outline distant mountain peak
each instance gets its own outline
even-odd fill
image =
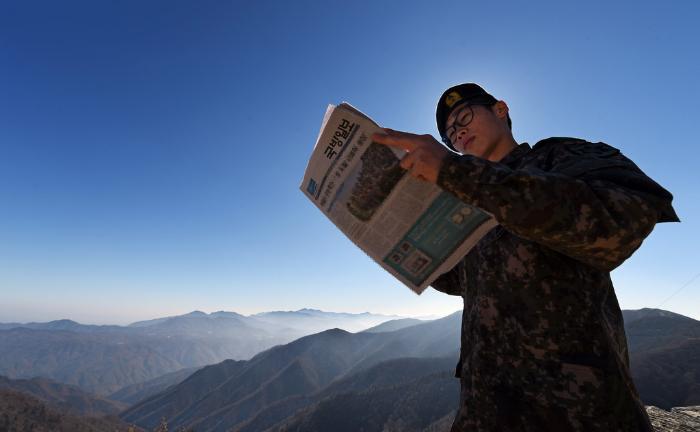
[[[348,335],[351,334],[351,333],[345,330],[338,328],[332,328],[319,333],[323,333],[331,335],[338,334]]]
[[[641,319],[658,318],[668,318],[690,322],[697,321],[692,318],[672,312],[665,310],[654,308],[644,308],[636,310],[622,310],[624,320],[627,324]]]
[[[200,311],[196,310],[182,316],[191,317],[207,317],[208,315],[207,313]]]
[[[57,330],[75,330],[81,328],[89,327],[72,320],[68,319],[62,319],[51,321],[45,324],[37,323],[33,325],[40,328],[42,327],[46,329]]]
[[[227,317],[244,318],[244,316],[238,313],[231,311],[222,311],[224,310],[220,311],[213,312],[208,316],[213,317]]]

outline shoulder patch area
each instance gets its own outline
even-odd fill
[[[575,138],[559,137],[554,137],[537,142],[532,149],[547,149],[551,151],[561,152],[572,155],[596,158],[606,158],[621,155],[620,150],[605,143],[601,142],[594,143]]]
[[[572,144],[579,143],[587,143],[587,141],[576,138],[566,137],[549,137],[551,138],[544,139],[536,143],[533,147],[533,149],[556,146]]]
[[[602,158],[606,158],[616,156],[621,154],[620,150],[607,144],[602,142],[592,143],[584,141],[574,143],[570,143],[565,147],[570,153],[582,156]]]
[[[635,164],[627,158],[616,148],[601,142],[593,143],[580,140],[564,143],[557,147],[552,151],[554,160],[558,170],[570,176],[577,177],[594,171],[608,169],[627,169],[638,170]]]

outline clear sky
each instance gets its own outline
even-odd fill
[[[609,143],[618,148],[675,196],[674,204],[682,224],[660,224],[637,253],[612,274],[622,308],[662,307],[700,320],[700,268],[696,246],[700,238],[698,110],[700,66],[699,2],[693,1],[550,2],[264,1],[26,1],[0,4],[0,322],[69,318],[88,323],[121,323],[195,310],[232,310],[242,313],[310,307],[333,311],[390,313],[408,315],[443,315],[461,308],[461,300],[432,291],[418,297],[383,271],[332,226],[298,189],[327,104],[349,101],[386,127],[436,135],[434,105],[445,87],[473,80],[510,105],[515,139],[532,144],[548,136],[571,136]]]

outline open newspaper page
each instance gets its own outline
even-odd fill
[[[442,274],[454,267],[487,232],[497,225],[495,219],[483,211],[461,201],[438,186],[412,177],[399,165],[404,152],[371,141],[372,134],[382,130],[375,122],[347,103],[337,106],[329,105],[324,117],[320,133],[309,162],[300,188],[309,199],[352,241],[388,272],[419,294]]]

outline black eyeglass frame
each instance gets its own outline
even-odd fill
[[[453,128],[464,127],[468,126],[472,121],[474,117],[473,106],[493,106],[495,103],[483,101],[485,102],[466,102],[457,106],[453,110],[461,109],[465,106],[469,108],[470,112],[470,116],[468,121],[464,124],[457,123],[457,118],[455,121],[450,127],[445,129],[444,136],[442,136],[442,142],[450,148],[454,149],[451,140],[449,139],[449,135],[448,131]]]

